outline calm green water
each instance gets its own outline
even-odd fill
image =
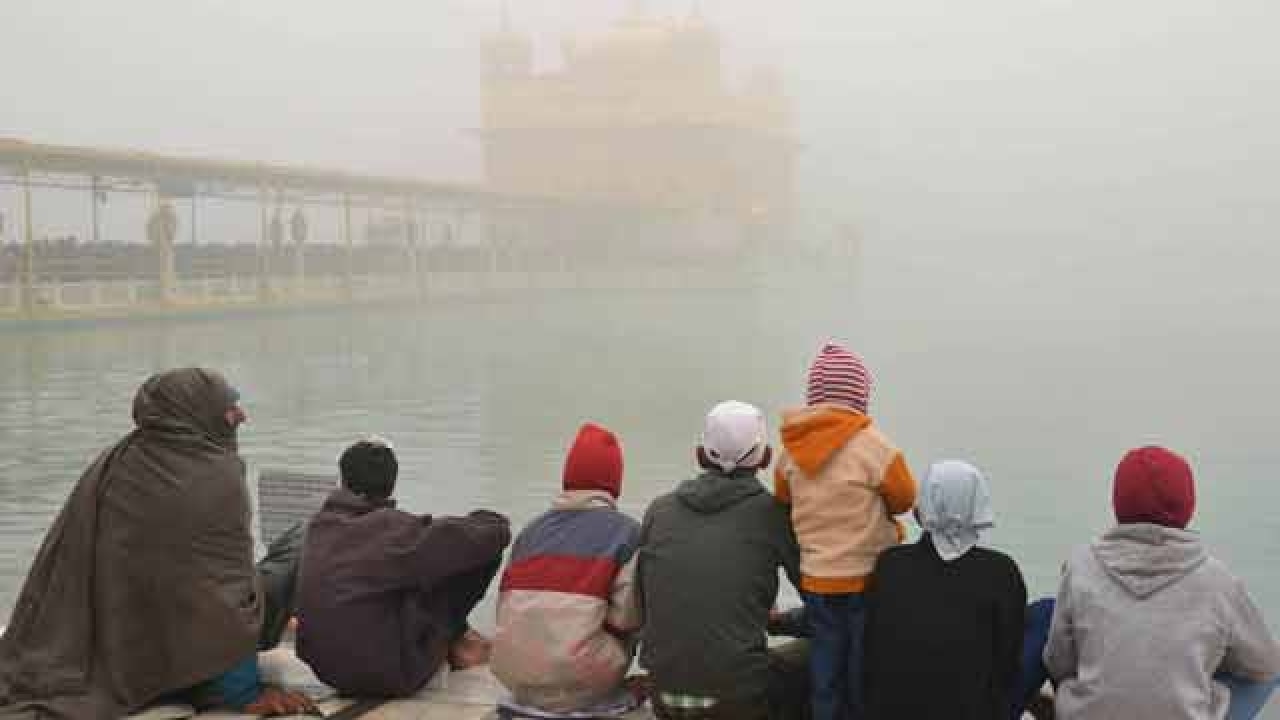
[[[1276,388],[1277,340],[1269,313],[1243,312],[1259,302],[1256,295],[1207,307],[1195,297],[1133,299],[1125,284],[1092,278],[1086,293],[1077,282],[967,277],[959,290],[926,264],[871,259],[881,271],[844,287],[783,291],[545,294],[509,301],[363,313],[264,317],[0,333],[0,617],[7,613],[42,536],[75,479],[95,454],[127,430],[131,395],[149,371],[192,363],[220,368],[241,388],[251,420],[242,433],[242,451],[253,466],[329,471],[345,442],[366,431],[392,437],[401,456],[401,505],[420,512],[459,513],[479,505],[507,512],[520,524],[542,510],[558,486],[563,451],[580,422],[591,419],[615,428],[626,444],[625,508],[639,515],[649,500],[687,476],[703,413],[717,400],[737,397],[776,411],[802,397],[804,372],[811,354],[827,336],[844,339],[865,351],[878,381],[872,412],[921,472],[929,459],[962,455],[989,471],[999,524],[991,542],[1018,558],[1033,594],[1052,593],[1058,566],[1071,546],[1088,540],[1108,524],[1110,471],[1126,447],[1149,441],[1165,442],[1191,455],[1198,474],[1200,499],[1195,525],[1249,585],[1274,625],[1280,618],[1280,538]]]

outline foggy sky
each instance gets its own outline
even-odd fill
[[[740,73],[757,61],[782,67],[796,108],[798,140],[804,145],[800,185],[811,218],[828,227],[851,218],[866,235],[946,254],[957,248],[996,246],[1030,261],[1063,243],[1143,254],[1155,246],[1228,246],[1264,252],[1280,234],[1280,44],[1273,43],[1280,6],[1267,0],[805,0],[787,3],[758,0],[700,0],[701,12],[722,29],[732,70]],[[144,148],[170,152],[323,165],[449,180],[479,178],[479,148],[464,130],[478,125],[478,39],[498,25],[499,0],[265,0],[257,3],[216,0],[0,0],[0,134],[44,142]],[[559,39],[571,31],[601,29],[631,3],[621,0],[510,0],[514,24],[536,37],[540,64],[555,62]],[[649,0],[653,13],[687,13],[691,0]]]

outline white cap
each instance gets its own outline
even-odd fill
[[[737,401],[728,401],[716,405],[707,415],[701,443],[709,460],[728,474],[741,466],[754,467],[760,463],[767,444],[765,418],[759,409],[749,404]]]

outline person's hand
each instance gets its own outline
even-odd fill
[[[450,646],[448,654],[448,660],[451,670],[458,671],[489,663],[492,655],[492,643],[489,639],[469,627],[461,637]]]
[[[807,620],[803,608],[799,607],[783,611],[776,608],[771,609],[769,613],[767,630],[770,635],[794,637],[809,637],[811,632],[807,625]]]
[[[301,692],[289,691],[275,687],[265,687],[254,702],[247,705],[244,709],[244,713],[265,717],[272,717],[298,715],[309,715],[322,716],[321,712],[310,698]]]
[[[470,513],[472,518],[483,519],[499,524],[509,524],[510,520],[506,515],[487,509],[477,509]]]
[[[775,606],[770,608],[768,613],[767,630],[771,635],[778,635],[781,624],[787,619],[787,615]]]

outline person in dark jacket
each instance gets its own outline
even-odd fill
[[[756,472],[771,462],[764,420],[759,410],[742,402],[726,402],[711,410],[697,455],[704,472],[651,503],[642,523],[639,566],[641,605],[646,620],[642,635],[641,663],[653,681],[651,701],[658,717],[667,720],[707,719],[764,720],[806,717],[809,682],[807,641],[797,641],[770,650],[766,637],[778,588],[778,568],[783,568],[794,585],[799,579],[799,551],[785,508],[757,481]]]
[[[866,716],[869,720],[1007,720],[1014,705],[1025,624],[1026,589],[1018,567],[1011,558],[999,552],[977,546],[984,532],[994,525],[989,493],[984,476],[968,462],[948,461],[933,464],[922,484],[916,516],[926,532],[916,544],[892,547],[881,553],[875,568],[875,581],[869,594],[864,656]]]
[[[393,448],[380,438],[370,438],[348,447],[340,461],[342,486],[332,493],[309,525],[298,580],[298,653],[322,681],[346,695],[377,697],[407,696],[420,688],[448,661],[454,669],[488,662],[488,642],[469,628],[467,617],[486,592],[498,570],[511,533],[506,517],[482,509],[462,518],[418,516],[396,509],[392,499],[398,468]]]

